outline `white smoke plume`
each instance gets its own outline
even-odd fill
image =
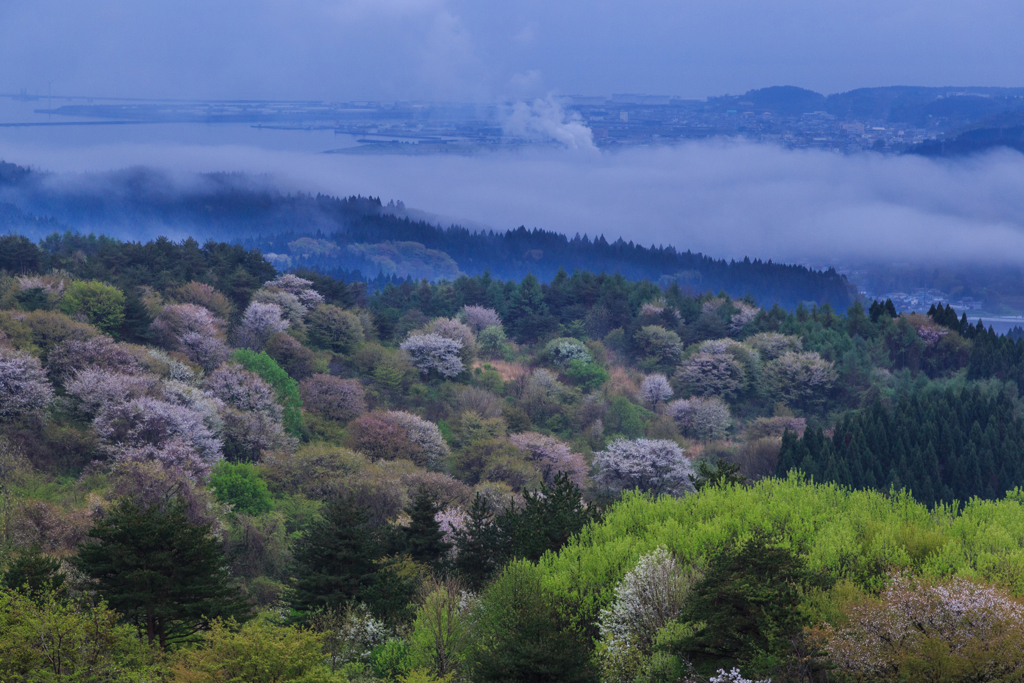
[[[537,99],[531,104],[520,102],[515,103],[510,114],[503,123],[503,131],[506,136],[535,141],[555,140],[569,149],[596,153],[598,148],[594,145],[592,131],[575,112],[568,116],[562,107],[552,96],[545,99]]]

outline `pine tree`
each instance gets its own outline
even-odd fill
[[[483,586],[500,564],[500,551],[496,529],[491,511],[482,497],[477,492],[469,509],[468,519],[463,529],[457,530],[455,535],[457,552],[454,568],[475,588]]]
[[[320,518],[310,526],[298,541],[294,551],[291,573],[295,580],[288,599],[293,609],[301,615],[318,608],[338,608],[358,600],[374,582],[379,551],[371,530],[366,511],[350,500],[336,497],[327,503]]]
[[[192,525],[186,518],[184,503],[176,502],[164,509],[154,505],[144,508],[126,499],[97,523],[88,534],[93,540],[81,545],[73,564],[81,571],[95,580],[99,592],[111,606],[146,635],[150,644],[157,642],[161,648],[186,640],[207,627],[213,618],[247,619],[249,608],[241,595],[229,583],[226,560],[219,540],[210,534],[211,524]]]
[[[13,590],[27,588],[30,594],[37,595],[47,590],[63,593],[65,581],[65,577],[61,569],[61,562],[55,558],[44,555],[37,544],[28,550],[20,552],[14,556],[0,577],[0,587],[6,587]]]
[[[441,509],[431,494],[425,488],[421,488],[406,511],[410,518],[410,523],[404,530],[406,550],[413,560],[430,565],[437,565],[442,563],[452,545],[444,540],[444,535],[436,518]]]

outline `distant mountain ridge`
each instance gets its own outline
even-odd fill
[[[826,303],[844,311],[855,299],[847,279],[833,270],[823,271],[753,259],[729,261],[666,246],[644,246],[620,239],[610,242],[603,236],[571,236],[544,230],[473,231],[460,226],[443,227],[396,216],[376,198],[281,193],[265,178],[240,175],[215,174],[182,178],[140,168],[70,179],[0,163],[0,200],[13,208],[0,212],[0,229],[39,239],[58,229],[100,233],[123,239],[138,240],[160,237],[228,240],[261,250],[281,269],[307,268],[348,278],[403,277],[450,279],[460,274],[475,275],[489,272],[494,278],[518,280],[530,273],[547,282],[561,270],[618,273],[631,280],[647,279],[664,285],[673,282],[697,292],[724,290],[735,298],[751,294],[763,304],[794,308],[802,302]]]
[[[841,119],[857,119],[865,121],[926,125],[930,117],[958,121],[969,122],[1011,111],[1024,110],[1024,88],[964,87],[940,87],[897,86],[857,89],[828,96],[796,86],[774,86],[750,91],[742,95],[707,98],[709,102],[724,110],[745,108],[760,113],[766,111],[779,115],[796,116],[805,113],[821,111]]]

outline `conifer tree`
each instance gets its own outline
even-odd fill
[[[455,532],[457,553],[455,561],[455,569],[475,588],[482,586],[490,577],[498,565],[499,543],[491,512],[481,495],[477,493],[472,502],[464,528]]]
[[[406,511],[410,518],[410,523],[404,530],[406,550],[412,559],[425,564],[436,565],[443,561],[451,547],[450,543],[446,542],[436,516],[442,509],[426,488],[421,488]]]
[[[95,580],[99,592],[111,606],[146,635],[150,644],[158,643],[161,648],[186,640],[207,627],[213,618],[247,619],[249,607],[236,589],[230,585],[226,560],[219,540],[210,534],[211,523],[196,525],[189,523],[183,502],[176,502],[164,509],[155,504],[144,508],[127,498],[96,524],[88,534],[93,540],[82,545],[73,563],[81,571]]]
[[[295,579],[289,598],[292,608],[301,615],[321,607],[335,609],[358,600],[373,583],[377,569],[375,562],[379,554],[366,511],[348,499],[336,497],[327,503],[320,518],[311,525],[297,542],[293,555],[291,574]]]

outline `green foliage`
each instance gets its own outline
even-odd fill
[[[691,481],[698,492],[706,486],[719,486],[742,485],[746,484],[746,478],[739,473],[741,467],[734,463],[730,463],[718,458],[713,466],[704,460],[697,463],[697,476],[690,475]]]
[[[370,529],[366,512],[351,500],[335,497],[324,506],[320,519],[314,521],[303,533],[294,547],[291,573],[295,578],[288,599],[293,610],[302,616],[318,608],[338,609],[359,600],[374,582],[377,569],[375,562],[380,556],[378,545]]]
[[[435,517],[442,509],[428,490],[424,487],[419,490],[407,510],[410,520],[409,525],[404,528],[404,545],[410,557],[415,561],[430,565],[436,565],[443,561],[452,545],[444,541],[444,535]]]
[[[215,621],[203,635],[200,644],[179,652],[172,666],[174,681],[182,683],[231,683],[236,681],[250,683],[346,683],[342,676],[331,672],[322,653],[322,637],[311,631],[279,624],[277,615],[270,613],[264,613],[240,627],[232,622]]]
[[[220,461],[212,471],[209,484],[214,489],[216,498],[222,502],[231,504],[235,511],[251,515],[260,515],[269,512],[274,505],[266,482],[261,475],[258,467],[250,463],[240,463],[234,464],[227,461]]]
[[[889,411],[878,400],[867,410],[846,414],[837,426],[833,438],[825,438],[821,430],[808,430],[801,440],[791,433],[784,438],[778,462],[779,475],[796,468],[820,481],[833,481],[842,485],[883,490],[909,488],[917,500],[927,504],[967,500],[975,496],[995,498],[1008,488],[1024,485],[1024,421],[1017,417],[1014,402],[1005,392],[990,393],[974,388],[960,391],[927,389],[902,395]]]
[[[94,281],[76,281],[69,285],[60,303],[61,311],[71,316],[84,315],[89,323],[108,333],[116,333],[125,320],[125,296],[118,288],[102,282]]]
[[[95,681],[109,681],[119,683],[141,683],[156,680],[162,673],[156,651],[141,640],[133,626],[122,623],[120,616],[102,601],[95,604],[70,600],[60,591],[46,590],[31,596],[16,590],[0,588],[0,681],[48,681],[72,683],[91,683]]]
[[[748,487],[706,487],[698,494],[679,499],[665,496],[654,500],[632,493],[608,510],[602,522],[586,527],[555,555],[541,557],[545,587],[556,597],[570,622],[596,636],[597,613],[611,602],[614,587],[637,560],[662,544],[683,563],[702,557],[712,557],[731,544],[740,544],[759,530],[772,534],[778,545],[791,548],[805,561],[808,571],[838,580],[847,579],[868,590],[880,589],[888,568],[906,568],[933,577],[960,573],[1003,585],[1016,594],[1024,594],[1024,577],[1017,568],[1024,566],[1024,493],[1015,490],[1003,501],[970,500],[960,511],[945,506],[930,510],[903,492],[890,497],[874,491],[851,491],[832,484],[813,484],[794,474],[784,479],[763,479]]]
[[[219,617],[245,618],[249,610],[238,593],[229,583],[220,541],[210,535],[210,524],[194,525],[187,520],[183,504],[175,502],[164,511],[154,504],[144,508],[126,499],[97,522],[88,533],[92,540],[81,545],[72,563],[83,573],[95,580],[98,592],[152,643],[157,643],[163,648],[185,641],[209,626],[210,620]]]
[[[338,353],[347,353],[364,340],[364,334],[359,318],[353,313],[329,304],[322,304],[308,314],[306,322],[309,340],[314,347],[328,350]]]
[[[695,585],[680,617],[682,623],[703,623],[704,627],[684,641],[682,649],[697,666],[711,672],[719,668],[729,669],[737,664],[750,666],[759,671],[769,672],[782,662],[772,660],[788,650],[790,641],[807,623],[798,608],[803,590],[815,584],[815,578],[806,570],[805,560],[787,547],[778,545],[765,531],[756,531],[739,545],[727,546],[712,556],[703,580]]]
[[[555,602],[544,589],[541,569],[525,561],[517,561],[510,564],[482,595],[480,605],[474,617],[474,639],[467,658],[472,680],[482,683],[588,683],[597,681],[596,671],[589,660],[586,643],[576,632],[563,627]]]
[[[37,545],[32,548],[18,552],[8,563],[0,578],[0,586],[13,590],[27,589],[29,595],[37,595],[49,591],[58,594],[64,590],[65,577],[61,569],[61,562],[55,558],[43,554]]]
[[[588,392],[599,389],[611,377],[605,368],[596,362],[587,362],[577,359],[569,362],[568,367],[565,371],[566,377],[575,384]]]
[[[632,403],[624,397],[618,396],[611,400],[606,423],[607,431],[613,434],[620,434],[628,438],[639,438],[643,436],[646,428],[645,418],[650,412]]]
[[[241,365],[246,369],[257,374],[274,388],[278,402],[283,406],[283,426],[292,435],[302,437],[306,432],[301,409],[302,403],[298,383],[295,379],[291,377],[264,351],[257,353],[249,349],[236,349],[232,354],[231,359]]]

